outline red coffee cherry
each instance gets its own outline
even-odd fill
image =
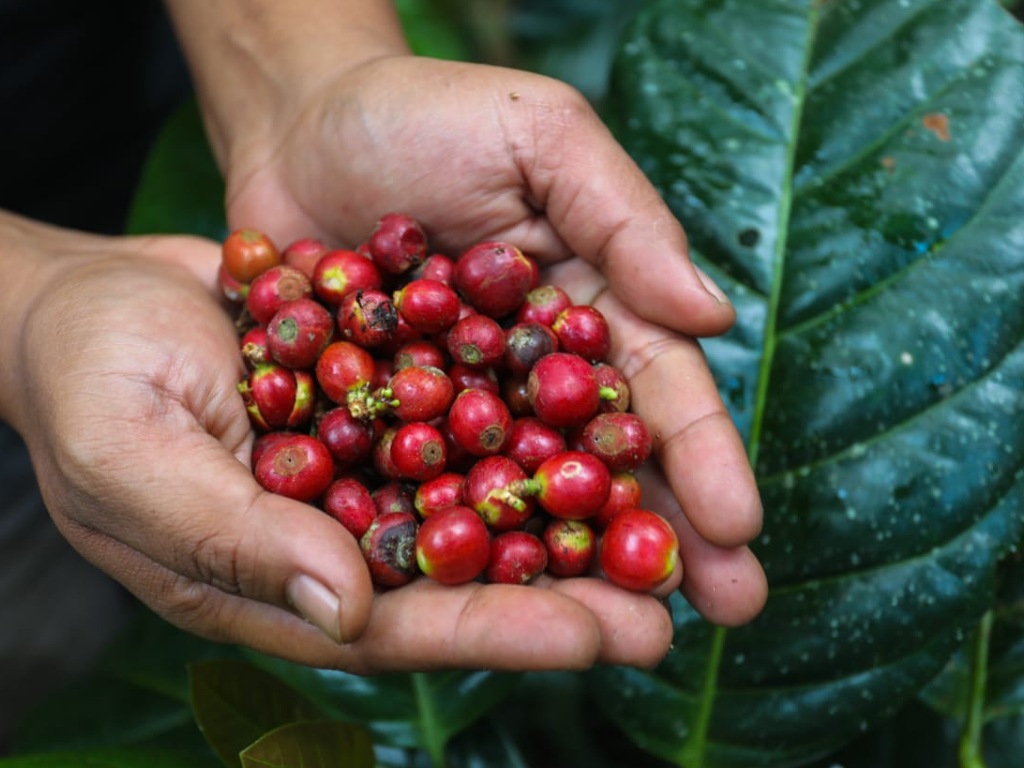
[[[418,573],[416,558],[416,539],[418,524],[414,515],[404,512],[390,512],[379,515],[371,524],[360,540],[360,546],[374,585],[382,587],[399,587],[411,581]]]
[[[500,318],[515,312],[533,286],[535,267],[531,260],[512,244],[496,241],[480,242],[467,250],[456,261],[453,279],[453,284],[460,294],[481,313],[494,318]]]
[[[222,244],[222,263],[228,275],[240,283],[248,284],[259,275],[280,263],[280,254],[275,244],[266,234],[255,228],[248,227],[238,229],[230,233]]]
[[[468,389],[458,393],[449,409],[447,421],[451,436],[459,446],[474,456],[486,456],[500,453],[506,445],[512,426],[512,417],[506,405],[497,395],[481,389]]]
[[[545,527],[542,533],[542,539],[546,547],[548,560],[547,569],[552,575],[561,578],[577,577],[587,573],[595,560],[597,549],[597,537],[590,525],[581,520],[553,519]]]
[[[326,447],[317,439],[307,435],[295,433],[269,444],[262,450],[254,471],[255,479],[265,490],[303,502],[313,502],[324,494],[333,479],[334,473],[333,461]]]
[[[320,258],[328,252],[327,246],[317,238],[308,237],[294,241],[285,247],[281,254],[281,262],[304,273],[312,282],[316,265]]]
[[[285,304],[274,314],[267,327],[267,346],[272,359],[291,368],[314,368],[322,351],[333,340],[334,328],[334,319],[326,308],[312,299],[302,298]]]
[[[316,263],[312,277],[312,284],[315,296],[329,306],[337,307],[348,294],[361,290],[380,290],[383,286],[383,276],[375,263],[363,255],[347,249],[337,249],[326,252]]]
[[[322,505],[325,512],[337,520],[358,540],[364,535],[378,515],[376,506],[366,485],[351,477],[341,477],[331,483],[324,495]]]
[[[392,275],[400,275],[414,268],[423,262],[427,255],[427,240],[425,232],[419,222],[412,217],[402,213],[389,213],[378,220],[367,243],[367,247],[374,262],[385,272]]]
[[[537,535],[524,531],[508,531],[494,537],[491,541],[490,559],[484,575],[486,580],[491,583],[527,584],[544,572],[548,564],[548,557],[546,545]]]
[[[246,307],[253,320],[260,325],[267,325],[273,316],[284,304],[302,298],[306,298],[312,296],[312,285],[308,277],[298,269],[284,265],[277,265],[260,274],[250,284],[246,298]]]
[[[416,538],[416,558],[420,571],[434,580],[446,585],[455,585],[472,581],[484,571],[490,558],[490,534],[485,524],[473,509],[463,506],[453,506],[436,512],[421,523]]]
[[[563,351],[576,354],[593,364],[602,361],[609,355],[611,344],[611,335],[607,321],[603,314],[594,307],[587,305],[574,305],[562,311],[555,320],[551,327],[557,337],[559,346]]]
[[[597,411],[600,400],[600,393],[590,363],[571,353],[557,352],[543,357],[535,364],[528,377],[528,391],[530,404],[538,418],[555,427],[569,427],[582,424],[589,420]]]
[[[429,480],[441,474],[446,468],[447,453],[443,435],[434,427],[424,422],[411,422],[398,426],[390,444],[390,454],[391,462],[401,477],[419,481]]]
[[[626,589],[641,592],[651,591],[671,575],[678,562],[678,540],[674,531],[665,519],[653,511],[642,509],[634,509],[621,512],[610,521],[602,536],[600,550],[600,563],[606,577],[612,582]]]

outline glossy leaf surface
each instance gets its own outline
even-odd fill
[[[772,584],[767,609],[751,626],[729,631],[712,629],[683,604],[678,605],[676,649],[654,675],[618,669],[597,671],[592,681],[604,690],[617,685],[622,695],[598,699],[639,745],[684,766],[796,766],[828,752],[895,712],[938,672],[993,601],[995,565],[1020,540],[1024,510],[1024,71],[1024,32],[997,3],[974,0],[885,0],[835,1],[676,0],[651,4],[631,28],[614,71],[619,135],[686,226],[695,258],[733,298],[740,317],[733,332],[704,344],[725,398],[750,448],[766,509],[765,531],[755,544]]]

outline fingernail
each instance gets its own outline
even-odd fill
[[[714,297],[720,304],[727,305],[730,303],[726,295],[716,283],[699,267],[695,265],[695,269],[706,291]]]
[[[340,625],[340,600],[332,590],[308,575],[299,575],[290,579],[286,586],[286,597],[288,601],[306,621],[315,626],[338,644],[343,642]]]

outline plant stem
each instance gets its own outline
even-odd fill
[[[993,620],[993,613],[990,609],[983,616],[975,633],[971,650],[969,687],[965,710],[965,719],[958,748],[960,768],[985,768],[982,752],[982,730],[984,723],[984,709],[987,679],[989,644]]]
[[[445,768],[445,739],[438,726],[433,698],[429,689],[429,676],[425,673],[410,673],[413,686],[425,749],[434,768]]]

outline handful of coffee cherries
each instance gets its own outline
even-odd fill
[[[357,538],[375,585],[396,589],[422,574],[449,586],[470,581],[527,584],[544,572],[558,579],[596,573],[630,591],[650,591],[667,579],[678,566],[678,540],[665,518],[643,507],[635,471],[651,457],[652,435],[643,420],[630,410],[630,389],[622,372],[607,361],[612,341],[607,320],[594,306],[574,304],[564,289],[542,282],[537,262],[508,242],[481,241],[455,257],[431,251],[422,223],[397,211],[381,217],[365,242],[353,250],[330,248],[315,238],[300,239],[281,249],[255,227],[235,230],[223,241],[219,281],[224,296],[236,307],[240,351],[247,373],[237,386],[256,434],[251,464],[256,481],[268,491],[317,506]]]

